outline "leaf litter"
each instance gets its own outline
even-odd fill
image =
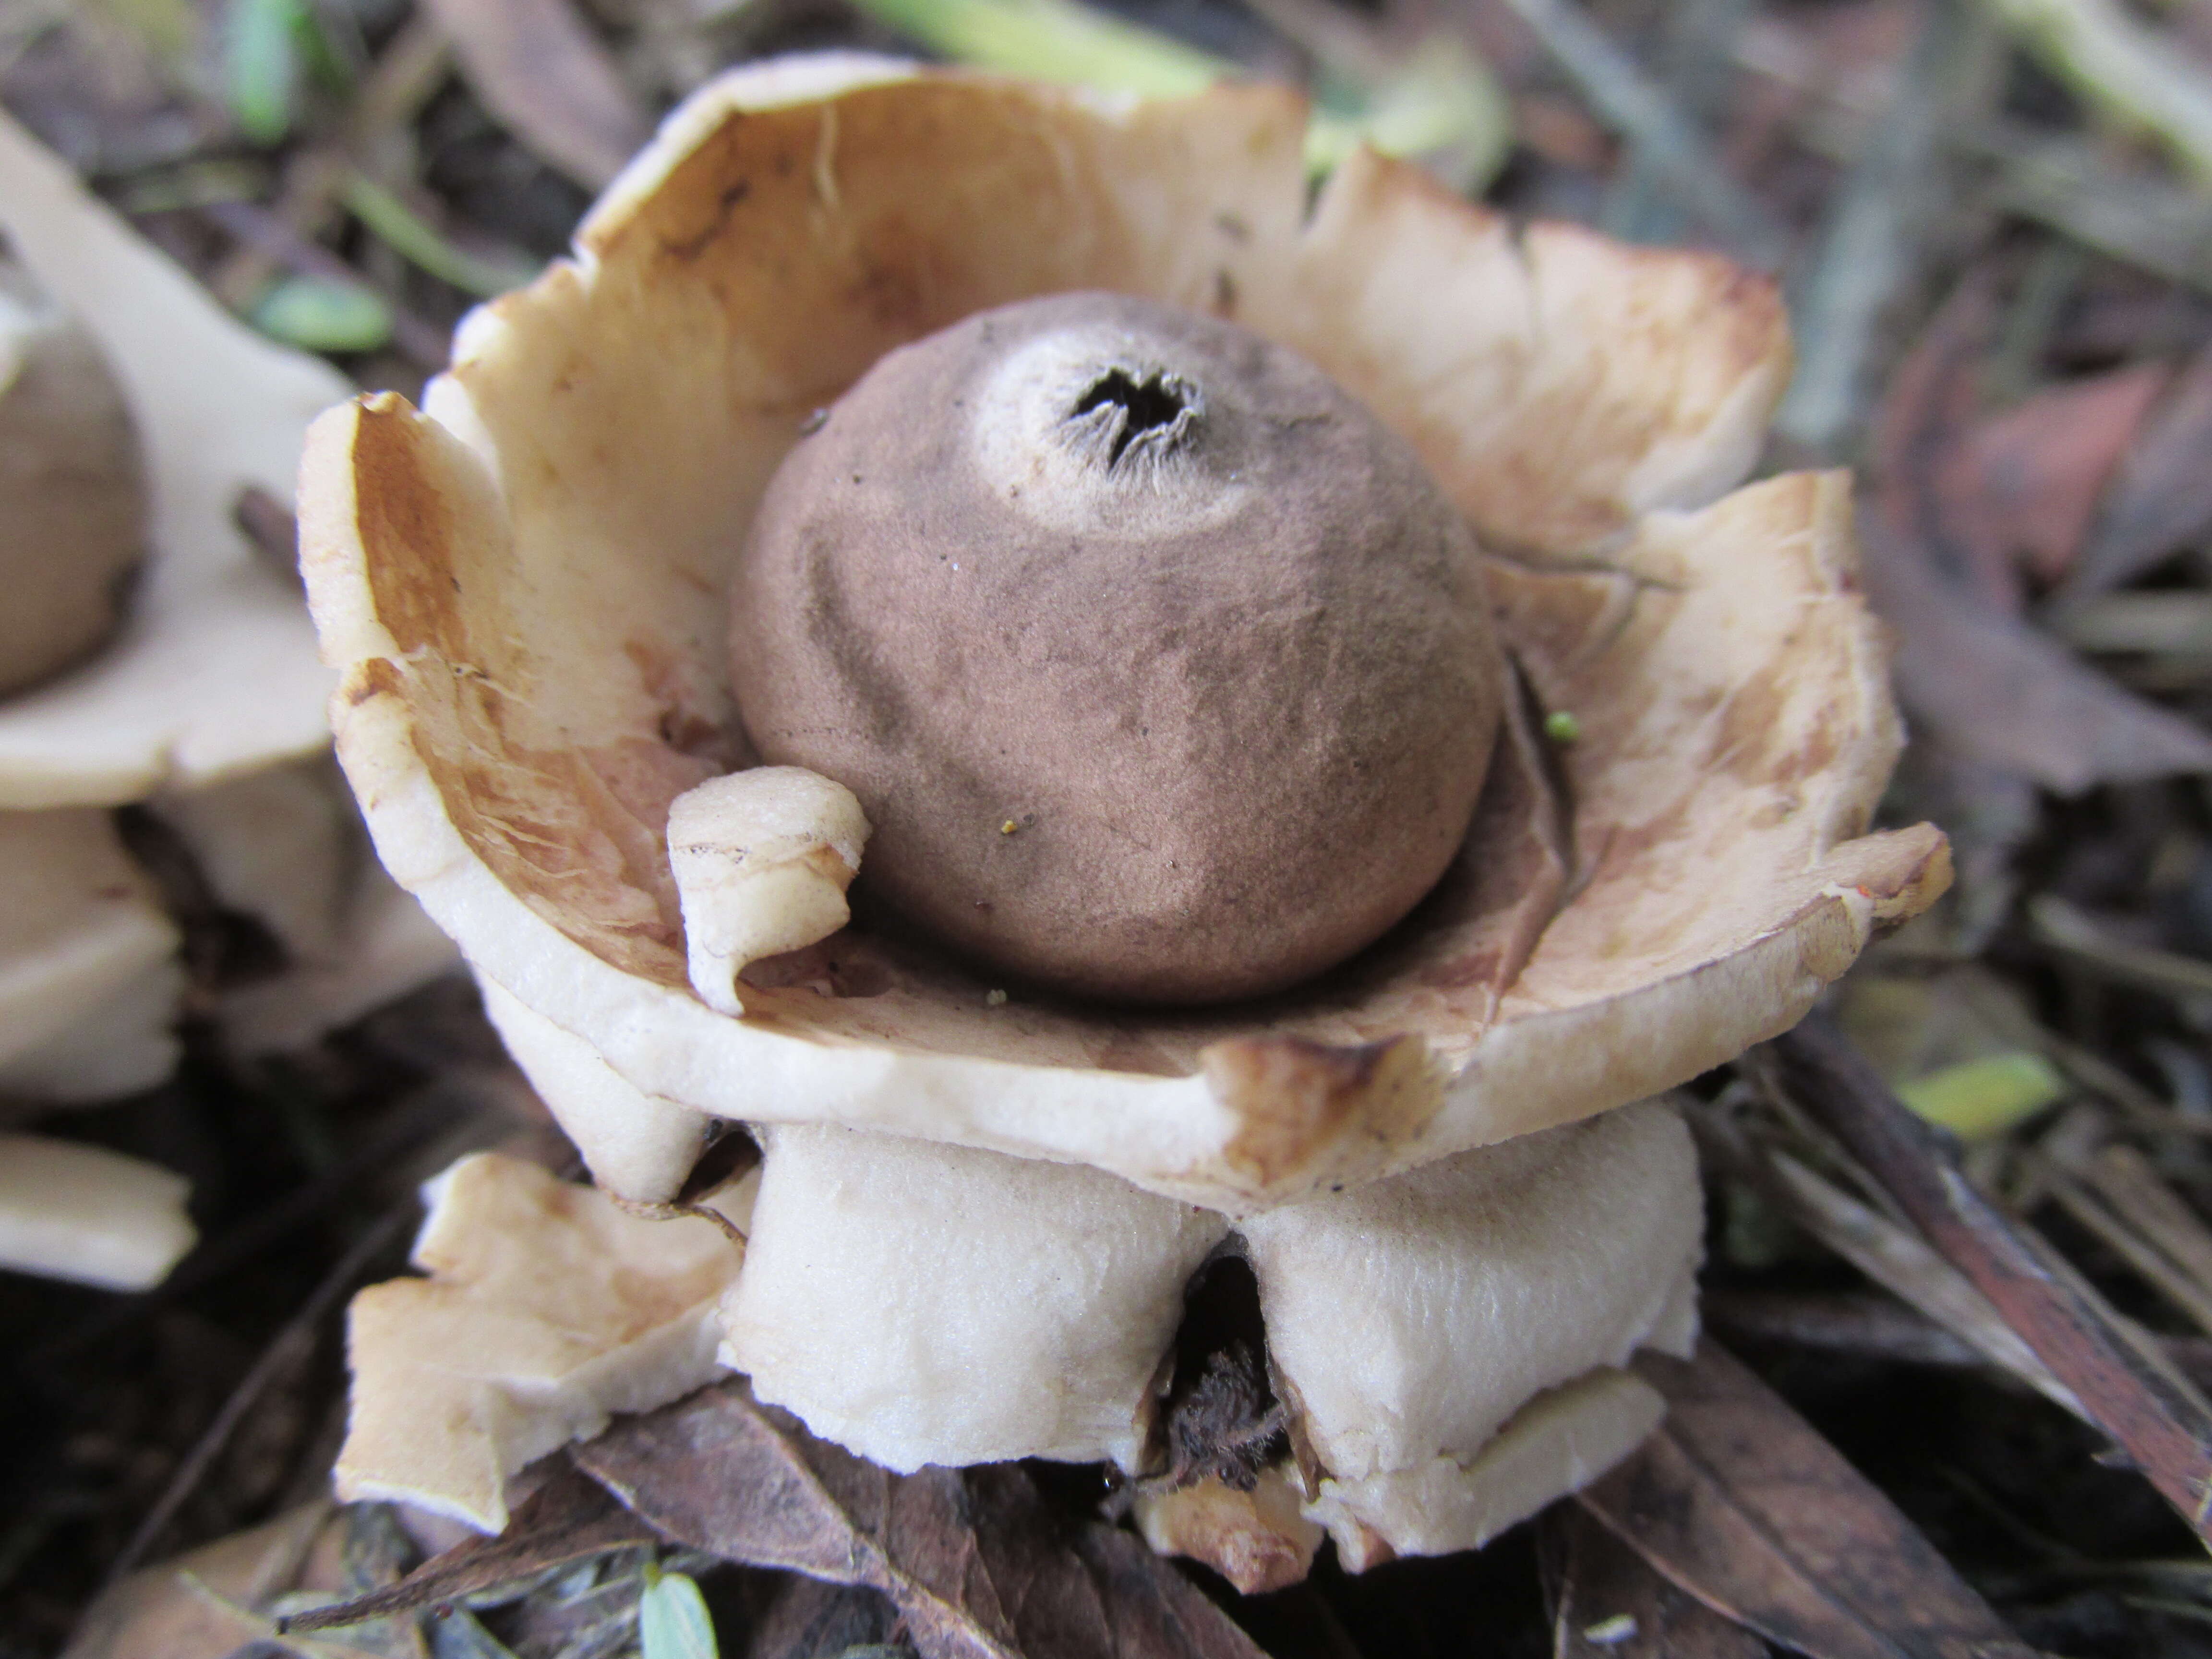
[[[543,1486],[513,1512],[507,1528],[495,1536],[473,1536],[429,1559],[404,1577],[346,1601],[295,1613],[280,1621],[280,1633],[322,1630],[453,1602],[582,1559],[661,1541],[660,1535],[592,1480],[558,1462]]]
[[[1717,1613],[1784,1646],[1826,1659],[2033,1659],[2027,1649],[1899,1510],[1769,1389],[1710,1340],[1690,1363],[1650,1355],[1637,1368],[1667,1396],[1669,1413],[1647,1446],[1576,1499],[1659,1574]]]
[[[1905,703],[1963,756],[1986,762],[2059,793],[2075,793],[2095,785],[2212,769],[2212,737],[2102,678],[2014,613],[2011,570],[1996,565],[1986,528],[1959,529],[1965,513],[1945,490],[1946,461],[1957,453],[1972,405],[1972,366],[1986,347],[1996,306],[1987,276],[1969,275],[1899,367],[1875,428],[1876,498],[1860,520],[1868,589],[1896,632],[1895,673]],[[2062,547],[2046,561],[2070,559],[2072,549]]]
[[[1558,1659],[1765,1659],[1769,1650],[1763,1638],[1747,1626],[1712,1609],[1656,1571],[1584,1505],[1566,1504],[1550,1512],[1540,1528],[1553,1596],[1553,1651]]]
[[[1058,1513],[1019,1466],[989,1465],[963,1471],[930,1468],[902,1477],[810,1435],[790,1414],[756,1403],[742,1380],[733,1380],[620,1425],[573,1453],[577,1464],[666,1537],[725,1559],[882,1592],[898,1609],[907,1636],[924,1659],[1005,1659],[1022,1653],[1088,1655],[1104,1659],[1248,1659],[1260,1650],[1212,1602],[1130,1532],[1099,1520]]]
[[[467,1144],[556,1146],[458,987],[272,1066],[201,1050],[177,1087],[79,1120],[125,1149],[191,1148],[208,1241],[169,1290],[100,1305],[50,1287],[0,1283],[10,1408],[30,1427],[0,1522],[0,1631],[27,1652],[117,1655],[343,1650],[579,1659],[636,1652],[649,1586],[695,1579],[722,1652],[798,1659],[853,1651],[1121,1655],[1273,1654],[1635,1653],[2022,1652],[2014,1639],[2079,1656],[2203,1653],[2212,1569],[2188,1557],[2207,1474],[2212,1300],[2212,195],[2198,169],[2211,98],[2190,9],[2124,13],[2098,0],[1544,0],[1340,7],[1328,0],[1163,0],[1116,9],[1142,59],[1310,81],[1353,130],[1402,98],[1428,112],[1438,172],[1503,209],[1724,249],[1788,273],[1802,368],[1781,418],[1778,459],[1865,463],[1865,583],[1893,630],[1913,741],[1890,811],[1953,831],[1962,882],[1945,909],[1875,950],[1839,997],[1870,1070],[1821,1027],[1693,1091],[1717,1209],[1708,1316],[1790,1404],[1711,1347],[1668,1378],[1671,1423],[1638,1463],[1541,1522],[1547,1607],[1525,1530],[1470,1563],[1400,1564],[1251,1601],[1150,1558],[1089,1474],[1011,1468],[892,1477],[821,1445],[732,1383],[615,1429],[543,1477],[501,1539],[465,1541],[383,1505],[318,1510],[341,1410],[331,1329],[301,1313],[415,1182]],[[586,198],[669,103],[726,64],[793,45],[910,50],[890,6],[811,0],[131,1],[105,8],[0,7],[0,100],[253,326],[331,355],[357,384],[416,393],[464,310],[556,256]],[[1273,1450],[1263,1368],[1223,1360],[1182,1396],[1181,1467],[1229,1475]],[[161,1551],[250,1538],[244,1555],[142,1571],[80,1615],[165,1489]],[[312,1632],[338,1599],[390,1609],[372,1623]],[[656,1471],[650,1449],[673,1439],[713,1457]]]

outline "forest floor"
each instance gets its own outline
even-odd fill
[[[1641,1518],[1567,1503],[1473,1556],[1399,1563],[1250,1600],[1193,1576],[1276,1659],[1571,1654],[1754,1655],[1769,1638],[1821,1656],[2006,1650],[1974,1626],[1984,1602],[2029,1647],[2089,1659],[2212,1654],[2212,1569],[2187,1501],[2211,1470],[2212,1085],[2212,0],[1116,0],[1118,15],[1249,74],[1318,88],[1333,108],[1363,108],[1440,33],[1470,66],[1437,167],[1502,210],[1723,252],[1784,283],[1799,362],[1764,465],[1858,468],[1867,587],[1892,629],[1911,739],[1882,821],[1935,820],[1952,836],[1959,878],[1936,910],[1876,946],[1833,996],[1826,1023],[1691,1090],[1711,1198],[1705,1320],[1747,1374],[1716,1361],[1681,1380],[1673,1459],[1648,1458]],[[560,253],[593,192],[661,112],[727,64],[824,46],[941,56],[923,6],[823,0],[0,0],[0,100],[232,310],[374,388],[418,397],[465,309]],[[67,1118],[64,1133],[150,1157],[191,1176],[202,1244],[161,1289],[125,1297],[0,1274],[0,1656],[58,1655],[95,1595],[120,1573],[294,1512],[324,1491],[343,1419],[343,1294],[401,1267],[414,1185],[465,1146],[551,1143],[465,983],[446,982],[283,1061],[240,1062],[200,1025],[172,1085]],[[628,1650],[651,1550],[630,1546],[561,1570],[559,1531],[501,1580],[471,1579],[468,1613],[424,1619],[375,1650],[573,1658]],[[726,1654],[813,1659],[905,1635],[878,1592],[805,1587],[732,1549],[674,1557],[705,1585]],[[376,1511],[345,1522],[356,1587],[387,1583],[425,1549]],[[1966,1596],[1951,1644],[1912,1621]],[[238,1652],[337,1651],[320,1647],[247,1633]],[[1073,1516],[1082,1493],[1043,1474],[1035,1491]],[[213,947],[193,955],[206,989],[226,970]]]

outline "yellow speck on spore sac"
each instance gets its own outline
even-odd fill
[[[1002,836],[1010,836],[1018,832],[1019,825],[1016,820],[1010,818],[1002,822],[999,830]]]

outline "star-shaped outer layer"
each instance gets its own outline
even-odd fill
[[[1660,1418],[1658,1396],[1623,1367],[1642,1346],[1686,1355],[1693,1339],[1703,1203],[1689,1133],[1665,1103],[1647,1102],[1234,1223],[1221,1214],[1146,1193],[1097,1170],[817,1125],[770,1131],[744,1269],[721,1302],[724,1362],[749,1374],[757,1396],[792,1408],[814,1431],[894,1469],[1035,1457],[1157,1467],[1164,1372],[1195,1273],[1211,1252],[1233,1250],[1251,1267],[1271,1381],[1286,1412],[1305,1515],[1331,1530],[1347,1563],[1473,1547],[1625,1456]],[[1170,1548],[1231,1559],[1278,1529],[1259,1518],[1214,1528],[1214,1547],[1163,1535]]]
[[[198,1235],[186,1212],[188,1184],[185,1178],[156,1165],[98,1146],[55,1138],[0,1133],[0,1267],[118,1291],[144,1291],[159,1283],[192,1245]]]
[[[1227,1252],[1247,1263],[1269,1383],[1291,1445],[1250,1498],[1220,1486],[1147,1492],[1139,1516],[1158,1547],[1204,1559],[1255,1589],[1302,1577],[1325,1527],[1347,1565],[1471,1547],[1603,1471],[1649,1432],[1663,1404],[1626,1365],[1639,1348],[1688,1352],[1704,1207],[1690,1134],[1667,1103],[1650,1101],[1238,1222],[1090,1169],[820,1124],[767,1130],[764,1165],[708,1200],[750,1235],[742,1250],[696,1218],[645,1219],[516,1159],[475,1154],[436,1179],[414,1261],[428,1274],[363,1290],[351,1308],[352,1408],[337,1477],[343,1496],[402,1498],[495,1531],[504,1522],[507,1481],[535,1456],[697,1387],[721,1363],[748,1373],[757,1398],[791,1408],[815,1431],[895,1470],[1037,1456],[1169,1476],[1183,1326],[1201,1345],[1221,1335],[1188,1297],[1203,1262]],[[1272,1428],[1252,1443],[1277,1458]]]
[[[109,815],[88,808],[0,814],[0,1094],[45,1100],[92,1100],[150,1087],[168,1075],[179,1056],[179,1043],[170,1029],[184,984],[178,928],[161,908],[152,884],[128,855]]]
[[[326,655],[344,674],[333,723],[383,859],[495,987],[507,1027],[577,1061],[532,1068],[601,1178],[641,1199],[672,1193],[698,1146],[704,1116],[842,1123],[1109,1170],[1144,1188],[1235,1214],[1297,1200],[1614,1107],[1687,1079],[1793,1024],[1883,923],[1914,913],[1948,879],[1946,845],[1934,828],[1866,833],[1899,741],[1877,628],[1856,591],[1845,478],[1793,474],[1727,494],[1750,467],[1790,364],[1784,319],[1772,286],[1707,256],[1619,246],[1579,228],[1517,225],[1449,195],[1415,168],[1357,153],[1308,199],[1297,98],[1263,87],[1141,103],[867,60],[811,59],[737,71],[682,107],[584,223],[574,258],[471,317],[422,414],[386,394],[328,413],[312,433],[301,495],[307,570]],[[1524,695],[1462,861],[1407,924],[1348,966],[1263,1007],[1133,1016],[1004,1000],[949,964],[848,928],[723,1015],[693,995],[663,832],[670,799],[733,763],[720,592],[750,510],[805,422],[885,350],[982,307],[1079,287],[1126,290],[1227,315],[1307,355],[1411,441],[1477,531]],[[1579,740],[1547,745],[1535,725],[1547,711],[1571,714]]]
[[[468,1155],[426,1185],[427,1217],[410,1260],[428,1277],[396,1279],[360,1291],[349,1306],[347,1358],[354,1376],[347,1435],[333,1476],[343,1499],[402,1498],[495,1534],[507,1523],[507,1479],[562,1443],[597,1434],[612,1413],[642,1411],[689,1392],[716,1374],[714,1300],[741,1268],[744,1248],[701,1218],[647,1219],[627,1214],[597,1188],[562,1183],[536,1165],[496,1153]],[[741,1225],[754,1188],[750,1175],[721,1188],[705,1202]]]

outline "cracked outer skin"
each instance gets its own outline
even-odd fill
[[[884,358],[788,457],[766,494],[732,580],[732,684],[748,732],[766,761],[809,768],[854,790],[875,828],[859,887],[988,968],[1078,996],[1150,1003],[1224,1002],[1294,986],[1372,942],[1436,884],[1464,840],[1495,738],[1503,675],[1472,539],[1408,448],[1302,358],[1235,325],[1128,297],[1077,294],[985,312]],[[1121,409],[1115,459],[1075,412],[1115,369],[1130,384],[1169,374],[1190,389],[1180,414],[1133,444]]]

